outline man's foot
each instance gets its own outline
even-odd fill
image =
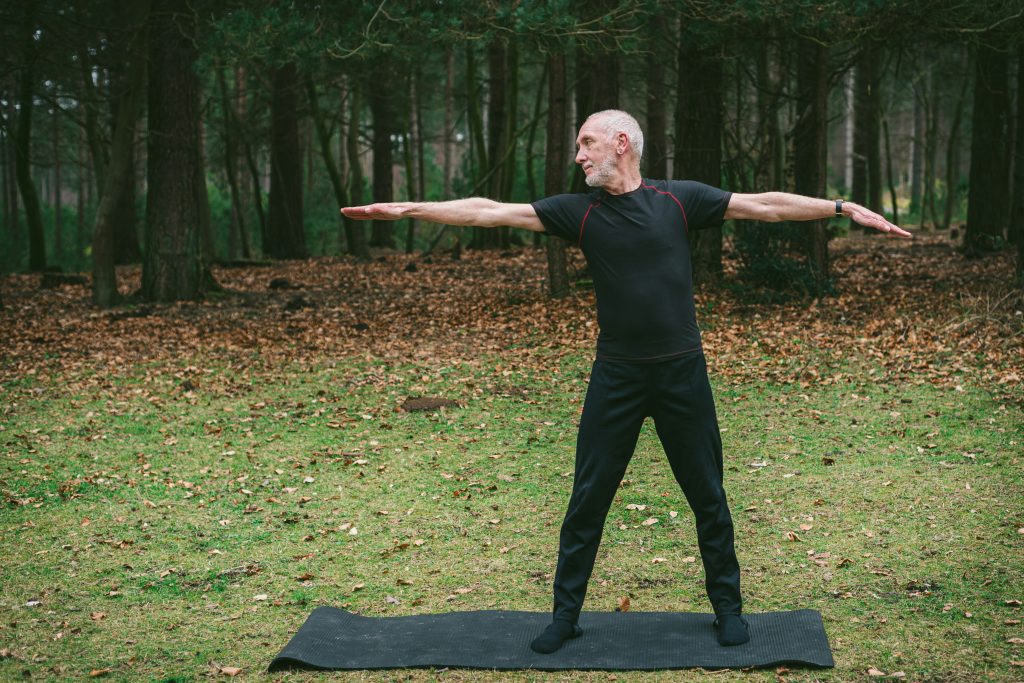
[[[530,646],[535,652],[543,654],[550,654],[561,648],[565,641],[578,637],[582,634],[582,629],[577,625],[564,620],[554,620],[541,635],[534,639]]]
[[[742,644],[749,641],[749,634],[746,620],[740,614],[723,614],[716,618],[714,625],[717,630],[717,636],[719,644],[723,646],[733,646]]]

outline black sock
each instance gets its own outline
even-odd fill
[[[723,646],[730,646],[739,645],[748,642],[750,638],[746,621],[738,614],[724,614],[717,617],[715,621],[715,625],[717,629],[717,636],[719,644]]]
[[[533,651],[543,654],[549,654],[556,651],[568,640],[577,637],[582,634],[582,630],[579,626],[564,620],[555,620],[549,625],[541,635],[534,639],[530,646]]]

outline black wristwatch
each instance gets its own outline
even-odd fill
[[[844,200],[842,199],[835,199],[835,217],[839,218],[843,217],[842,206],[843,208]]]

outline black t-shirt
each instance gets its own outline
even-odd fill
[[[616,196],[599,189],[590,193],[555,195],[532,204],[547,234],[559,236],[580,246],[586,258],[595,284],[599,330],[597,358],[630,362],[655,362],[701,350],[693,297],[691,261],[686,232],[721,225],[732,193],[693,181],[643,179],[638,189]]]

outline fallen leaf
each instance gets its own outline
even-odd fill
[[[663,557],[656,557],[652,559],[652,564],[659,564],[667,562],[667,559]]]
[[[640,504],[628,504],[626,507],[627,510],[631,510],[642,511],[646,510],[647,506]]]
[[[678,512],[676,511],[670,511],[669,514],[670,517],[674,519],[675,518],[678,516]]]
[[[108,668],[104,668],[102,669],[95,669],[90,671],[89,676],[92,677],[101,677],[111,673],[112,669]]]
[[[307,581],[316,578],[314,574],[307,572],[295,577],[295,581]]]
[[[874,677],[878,677],[887,676],[884,672],[872,667],[867,670],[867,675]]]
[[[695,563],[696,561],[696,557],[694,556],[689,556],[682,558],[681,562],[686,563]]]
[[[364,588],[365,587],[365,583],[361,582],[354,585],[353,584],[352,590],[353,592],[358,591]]]
[[[396,584],[400,586],[410,586],[414,583],[410,580],[400,578],[396,580]]]
[[[652,517],[645,520],[641,523],[644,526],[651,526],[658,523],[660,521],[656,518]]]
[[[96,621],[101,621],[106,617],[106,613],[102,612],[92,612],[90,616],[91,620]]]
[[[813,528],[813,524],[801,524],[799,527],[801,531],[809,531]]]
[[[219,673],[231,677],[237,676],[243,670],[238,667],[223,666],[219,666],[218,669]]]
[[[259,594],[254,596],[253,600],[256,601],[264,601],[268,600],[268,595],[266,594]]]
[[[1018,637],[1011,637],[1005,641],[1009,644],[1024,645],[1024,638]]]
[[[618,598],[617,603],[616,612],[628,612],[630,608],[630,598],[627,596]]]
[[[790,531],[787,534],[787,539],[792,542],[803,542],[799,535],[794,532]]]
[[[399,599],[389,595],[387,595],[386,598],[386,603],[391,604],[398,605],[402,603]]]
[[[1013,607],[1018,607],[1022,606],[1022,601],[1018,599],[1012,599],[1010,600],[1005,600],[1004,603],[1005,605]]]

